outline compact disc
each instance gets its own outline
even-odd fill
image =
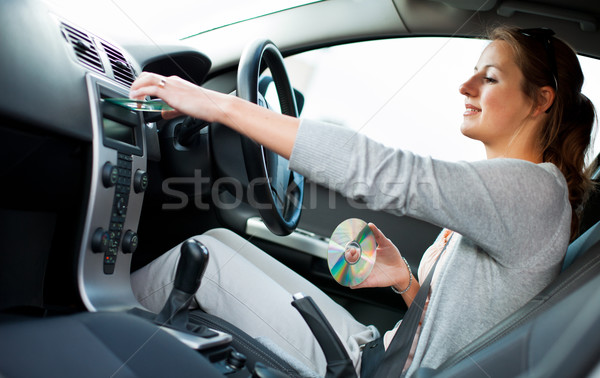
[[[150,112],[158,112],[174,110],[173,108],[160,99],[148,100],[134,100],[127,98],[105,98],[104,100],[121,106],[131,110],[137,111]]]
[[[329,245],[328,254],[328,264],[331,274],[336,281],[344,286],[354,286],[359,284],[367,278],[373,268],[376,258],[376,244],[374,235],[366,222],[356,218],[352,218],[344,221],[338,225],[332,234]]]

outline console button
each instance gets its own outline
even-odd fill
[[[133,231],[132,230],[128,230],[124,235],[122,243],[122,247],[123,253],[134,253],[137,248],[138,244],[138,238],[137,234]]]
[[[242,369],[245,365],[247,358],[244,354],[232,350],[227,358],[227,364],[231,367],[236,370],[238,370]]]
[[[116,209],[119,216],[124,216],[126,212],[127,208],[127,198],[117,193],[116,198]]]
[[[119,176],[118,168],[113,165],[109,162],[106,162],[103,167],[102,172],[102,181],[104,186],[108,188],[113,186],[117,183]]]
[[[95,253],[102,253],[107,251],[109,246],[110,238],[109,232],[104,230],[103,228],[97,228],[92,236],[92,251]]]
[[[148,175],[146,171],[137,169],[135,173],[134,178],[134,184],[133,186],[136,193],[144,192],[147,188],[148,186]]]

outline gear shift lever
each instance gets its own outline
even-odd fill
[[[191,295],[195,294],[200,285],[202,277],[206,269],[209,258],[209,253],[207,248],[201,243],[193,239],[188,239],[182,244],[180,252],[181,256],[178,264],[174,282],[174,288]]]
[[[176,271],[174,281],[174,286],[163,308],[157,316],[155,322],[164,325],[169,326],[173,328],[187,330],[188,324],[188,308],[194,295],[199,287],[209,259],[208,249],[201,243],[193,239],[189,239],[182,244],[180,252],[181,254]]]

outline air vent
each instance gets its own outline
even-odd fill
[[[61,23],[61,30],[65,39],[73,48],[78,60],[82,65],[100,72],[105,72],[96,47],[91,37],[86,33],[64,23]]]
[[[115,80],[129,87],[130,87],[134,80],[135,76],[131,67],[124,56],[120,50],[113,46],[103,41],[102,40],[102,45],[107,55],[111,65],[113,72]]]

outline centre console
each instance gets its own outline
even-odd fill
[[[218,357],[211,361],[221,372],[233,373],[241,369],[227,367],[233,351],[231,347],[232,336],[228,333],[212,330],[202,333],[175,328],[164,322],[157,322],[156,315],[141,308],[131,289],[130,274],[132,256],[138,245],[137,233],[145,191],[148,186],[147,162],[148,158],[147,134],[157,133],[152,123],[145,123],[142,114],[105,100],[109,98],[127,98],[129,89],[94,73],[87,73],[86,78],[93,128],[90,187],[79,257],[77,280],[81,298],[87,309],[92,312],[128,313],[151,321],[192,349]]]
[[[145,191],[148,185],[146,135],[146,125],[141,114],[106,101],[105,98],[128,97],[128,89],[93,73],[88,73],[86,77],[92,120],[93,133],[92,160],[89,195],[78,267],[78,286],[84,304],[91,311],[106,311],[122,310],[138,306],[130,286],[130,274],[131,258],[138,245],[137,231]]]

